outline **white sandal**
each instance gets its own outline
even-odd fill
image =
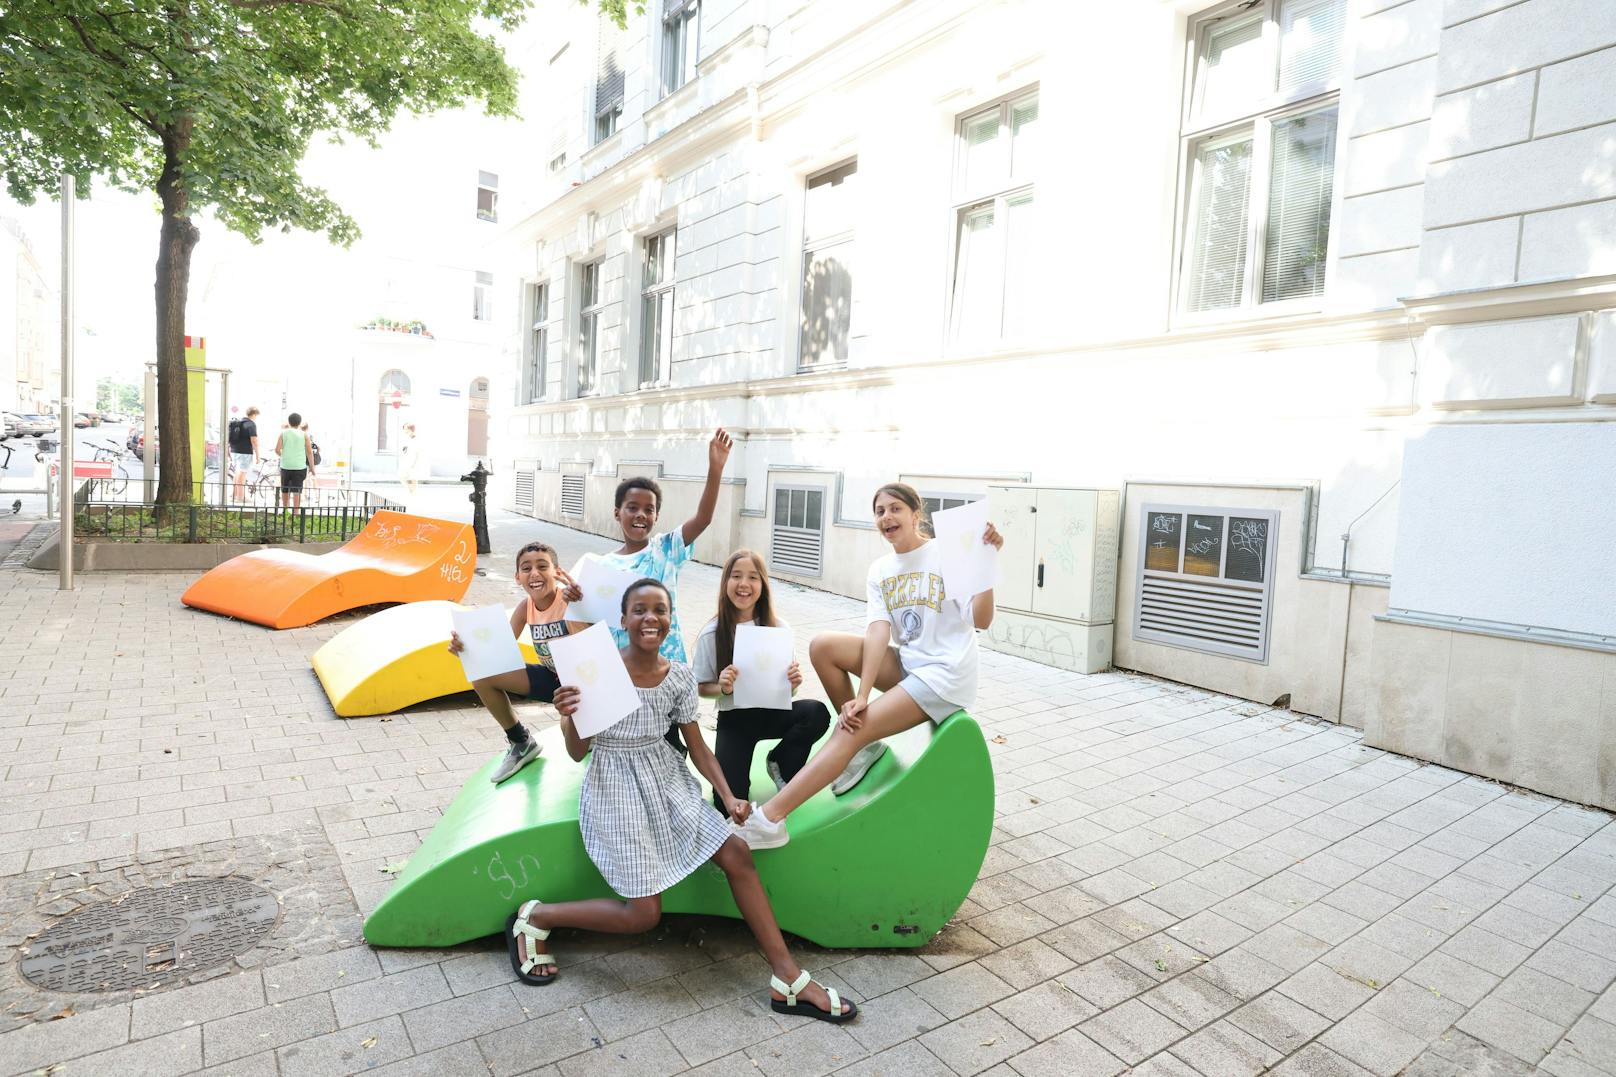
[[[546,985],[556,978],[558,966],[553,956],[547,952],[538,953],[532,943],[546,941],[552,931],[532,925],[528,919],[533,909],[543,904],[537,900],[531,900],[520,906],[506,923],[506,934],[509,958],[514,971],[523,983],[535,986]],[[521,955],[520,939],[524,937],[529,940],[529,956],[524,959]],[[535,976],[530,974],[534,967],[547,967],[551,969],[549,973]]]
[[[810,973],[803,969],[798,978],[789,985],[777,977],[771,976],[770,987],[785,996],[785,1000],[771,999],[771,1005],[774,1012],[783,1014],[805,1016],[836,1024],[844,1023],[853,1019],[859,1010],[850,1000],[846,1012],[842,1012],[842,1001],[836,989],[828,986],[824,988],[830,1001],[831,1009],[827,1011],[810,1002],[798,1000],[798,994],[813,981]]]

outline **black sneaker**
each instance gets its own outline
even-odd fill
[[[537,741],[530,737],[521,742],[510,744],[500,763],[491,776],[491,783],[498,784],[516,773],[529,762],[540,754],[542,748]]]

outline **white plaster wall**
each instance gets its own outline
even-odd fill
[[[1400,516],[1389,606],[1396,609],[1605,636],[1616,635],[1616,575],[1608,568],[1609,536],[1616,527],[1616,425],[1608,423],[1494,424],[1433,428],[1411,438],[1405,450],[1402,486],[1403,503],[1422,506]]]

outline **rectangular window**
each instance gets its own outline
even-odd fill
[[[844,365],[848,362],[853,288],[853,260],[857,162],[855,158],[809,177],[806,184],[799,351],[799,368],[805,370],[834,365]]]
[[[477,219],[497,223],[498,175],[480,170],[479,175],[477,195]]]
[[[1274,552],[1277,541],[1278,513],[1261,510],[1236,510],[1145,505],[1141,517],[1141,543],[1136,593],[1134,638],[1196,650],[1265,662],[1271,609]]]
[[[981,346],[1026,336],[1037,305],[1034,297],[1036,249],[1033,179],[1038,162],[1039,108],[1038,90],[1024,91],[963,117],[958,124],[958,157],[955,180],[954,241],[950,333],[956,344]]]
[[[601,262],[597,261],[581,266],[579,274],[579,297],[580,309],[577,376],[577,396],[593,395],[599,391],[600,318],[605,305],[601,285]]]
[[[473,316],[475,320],[484,321],[493,321],[492,303],[493,283],[492,273],[477,271],[474,278],[474,305]]]
[[[700,0],[663,0],[662,96],[667,96],[680,88],[694,77],[698,48],[698,31]]]
[[[598,67],[595,87],[593,136],[591,144],[597,144],[615,134],[622,111],[625,91],[625,76],[622,63],[624,32],[608,13],[602,12],[598,17]]]
[[[1222,7],[1197,21],[1192,36],[1194,80],[1182,133],[1188,176],[1180,254],[1180,308],[1189,313],[1236,309],[1319,296],[1324,291],[1337,138],[1345,0],[1260,0],[1233,7]]]
[[[548,374],[547,361],[549,307],[549,290],[547,282],[529,285],[529,297],[531,316],[531,325],[528,339],[523,384],[523,402],[532,403],[544,399]]]
[[[825,493],[824,488],[776,486],[772,528],[771,569],[801,576],[819,576],[822,570]]]
[[[674,273],[676,254],[676,231],[670,231],[646,238],[644,245],[640,371],[639,384],[641,388],[667,385],[671,377],[674,298]]]
[[[972,503],[981,499],[982,495],[972,494],[931,493],[922,491],[922,499],[925,510],[928,517],[945,510],[959,507]]]

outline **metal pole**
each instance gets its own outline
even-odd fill
[[[228,439],[229,421],[229,370],[220,371],[220,425],[219,429],[220,443],[220,490],[219,503],[222,508],[228,504],[229,451]]]
[[[143,390],[144,403],[142,460],[144,485],[144,502],[151,505],[155,500],[156,469],[155,458],[155,428],[157,404],[156,373],[154,364],[148,364],[146,369]]]
[[[59,590],[73,590],[74,514],[73,460],[74,424],[73,386],[74,322],[74,229],[75,177],[65,173],[61,179],[61,364],[60,419],[60,462],[61,480],[57,486],[60,507],[59,570]]]

